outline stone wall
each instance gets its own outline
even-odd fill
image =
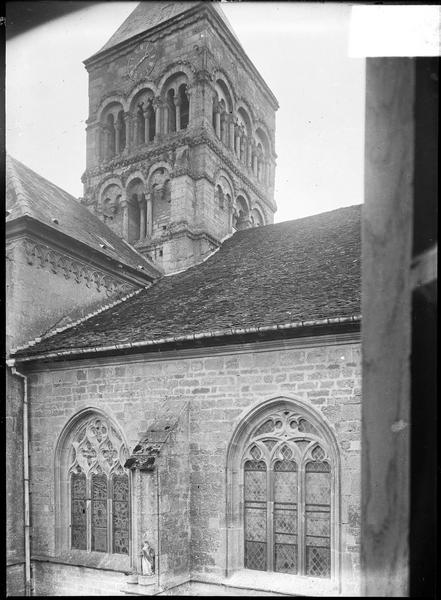
[[[121,291],[128,292],[136,288],[121,281],[113,281],[118,287],[107,288],[103,285],[96,285],[93,274],[99,270],[76,261],[67,253],[56,252],[51,254],[52,246],[37,243],[32,237],[11,239],[7,245],[7,303],[8,313],[6,337],[8,350],[42,335],[58,323],[65,324],[68,316],[73,320],[80,318],[108,300]],[[79,268],[76,274],[73,268],[74,261]]]
[[[125,434],[131,449],[138,442],[140,434],[160,415],[165,401],[172,399],[179,406],[188,403],[190,423],[189,438],[189,473],[184,473],[186,459],[173,457],[172,445],[166,450],[158,470],[164,496],[159,564],[166,565],[163,586],[183,572],[190,561],[192,578],[203,581],[224,576],[226,564],[225,531],[226,489],[225,472],[227,447],[242,412],[267,399],[283,396],[306,401],[322,415],[337,438],[341,460],[341,554],[343,593],[355,594],[358,589],[360,482],[360,350],[358,342],[338,344],[333,336],[331,346],[319,340],[290,342],[284,349],[239,352],[233,350],[211,355],[207,352],[199,356],[156,359],[148,356],[122,361],[68,363],[31,374],[31,414],[33,435],[31,457],[34,537],[33,553],[54,556],[54,490],[53,467],[55,443],[66,422],[82,408],[97,407],[114,419]],[[180,515],[187,508],[190,520],[191,542],[182,563],[175,560],[185,547],[187,525]],[[188,475],[190,488],[190,500],[182,496]],[[50,577],[50,571],[40,570],[40,577]]]
[[[39,596],[73,596],[77,595],[82,596],[92,595],[97,596],[121,596],[125,594],[122,592],[124,579],[122,573],[95,569],[80,566],[34,561],[33,563],[34,587],[34,595]]]

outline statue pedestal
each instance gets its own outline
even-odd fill
[[[157,581],[157,576],[153,575],[149,576],[136,574],[132,574],[127,578],[125,586],[121,590],[124,594],[131,595],[143,595],[148,596],[156,594],[158,592]]]
[[[154,575],[138,575],[138,585],[149,586],[154,585],[156,582],[156,576]]]

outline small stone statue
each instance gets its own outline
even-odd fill
[[[153,549],[145,538],[141,551],[141,571],[142,575],[146,576],[150,576],[155,574],[155,554]]]

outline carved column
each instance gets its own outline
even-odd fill
[[[176,131],[179,131],[181,128],[181,115],[180,111],[181,105],[181,99],[178,95],[174,97],[174,101],[176,116]]]
[[[163,124],[163,129],[162,133],[166,134],[170,132],[170,114],[169,107],[167,103],[168,102],[164,102],[162,106],[163,116],[162,122]]]
[[[223,143],[226,144],[226,114],[224,110],[221,114],[220,121],[220,138]]]
[[[215,109],[215,132],[218,139],[221,139],[220,120],[220,113],[218,105]]]
[[[232,151],[234,151],[234,136],[235,126],[232,114],[230,114],[229,117],[229,145]]]
[[[123,115],[125,127],[125,146],[124,150],[127,152],[131,151],[132,145],[132,118],[131,114],[127,112]]]
[[[120,138],[121,126],[121,122],[117,121],[115,124],[115,154],[119,156],[120,150]]]
[[[160,98],[155,98],[153,102],[153,107],[155,111],[155,138],[157,139],[160,137],[161,133],[161,114],[162,110],[161,109],[162,103]]]
[[[239,127],[236,122],[234,127],[235,139],[235,153],[238,158],[240,157],[240,138]]]
[[[252,160],[252,168],[254,175],[258,176],[257,175],[257,154],[255,149],[253,149]]]
[[[123,216],[122,233],[122,237],[127,240],[128,240],[128,205],[126,195],[126,190],[122,190],[120,204],[122,211]]]
[[[146,202],[146,225],[147,227],[146,232],[148,237],[152,237],[153,227],[153,219],[152,202],[152,198],[151,193],[147,193],[145,194]]]
[[[251,140],[248,139],[247,150],[247,165],[250,169],[252,166],[252,145]]]
[[[149,143],[150,135],[150,117],[153,109],[149,105],[145,111],[143,111],[144,121],[144,143],[147,144]]]
[[[133,123],[133,147],[137,147],[139,144],[139,125],[138,127],[139,120],[138,116],[139,112],[137,111],[134,118]]]
[[[141,196],[138,201],[140,213],[139,230],[139,239],[141,240],[145,238],[146,234],[146,201],[143,193]]]

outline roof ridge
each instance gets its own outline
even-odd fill
[[[126,301],[132,297],[138,294],[142,291],[149,288],[153,284],[149,284],[138,289],[124,296],[113,302],[104,305],[71,323],[65,324],[67,325],[55,329],[46,334],[34,338],[23,345],[11,349],[9,354],[14,354],[19,351],[26,350],[35,345],[71,328],[73,328],[97,315]]]

